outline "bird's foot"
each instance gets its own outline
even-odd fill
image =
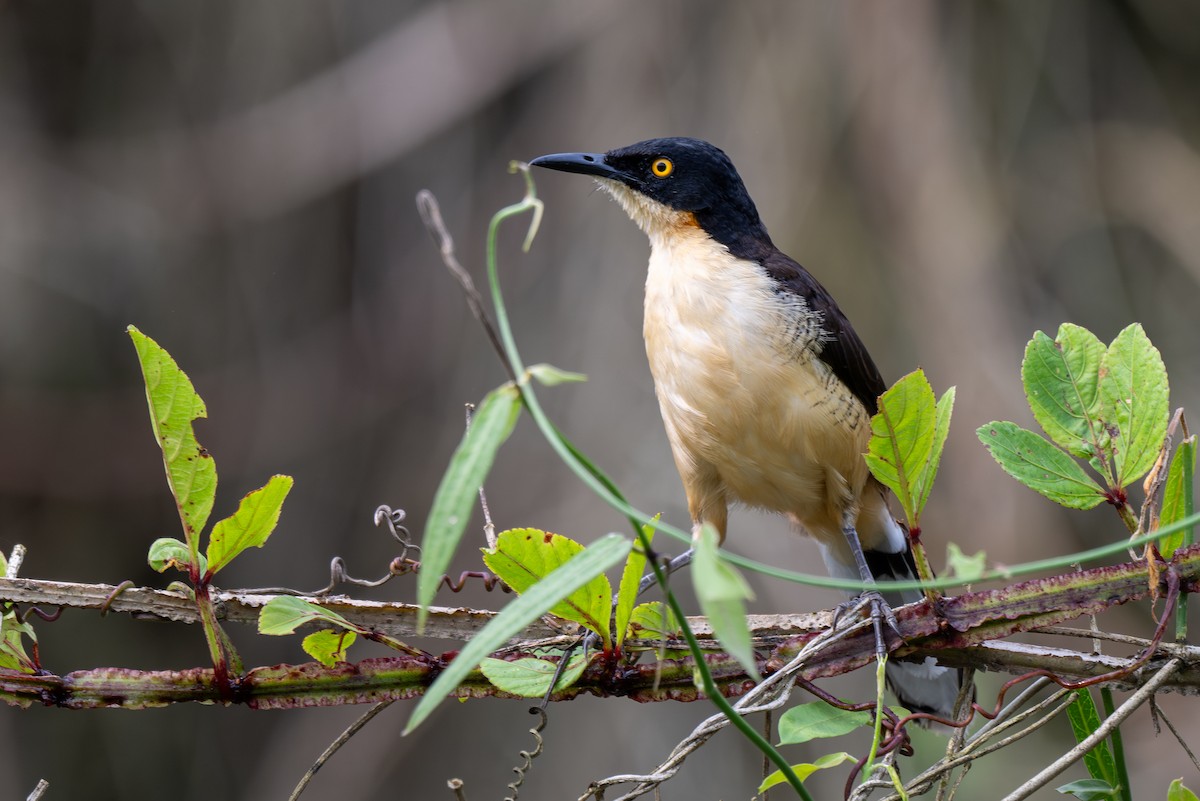
[[[832,628],[836,629],[842,616],[848,612],[866,609],[871,621],[875,636],[876,652],[877,659],[882,660],[889,651],[884,630],[884,623],[899,637],[900,633],[897,617],[891,607],[878,590],[867,590],[854,598],[839,604],[834,610]]]

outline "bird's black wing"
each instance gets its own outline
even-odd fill
[[[759,254],[759,261],[776,284],[780,292],[793,294],[804,299],[809,309],[819,315],[823,343],[818,356],[862,403],[872,416],[878,412],[878,397],[885,391],[886,386],[878,369],[861,340],[846,317],[830,294],[811,274],[795,261],[775,248],[771,248],[769,253]]]

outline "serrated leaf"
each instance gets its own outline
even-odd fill
[[[1102,724],[1093,696],[1088,688],[1074,690],[1075,700],[1067,708],[1068,718],[1077,742],[1081,742],[1094,733]],[[1118,783],[1118,774],[1114,757],[1107,741],[1103,740],[1084,755],[1084,762],[1090,776],[1094,779],[1101,780],[1110,788]],[[1107,796],[1092,796],[1102,798]]]
[[[1196,435],[1192,435],[1180,443],[1172,457],[1163,489],[1163,497],[1159,521],[1160,527],[1174,523],[1192,515],[1194,510],[1194,475],[1197,456]],[[1169,559],[1176,550],[1193,542],[1193,530],[1189,527],[1166,537],[1159,542],[1160,552]]]
[[[587,381],[587,375],[580,373],[563,370],[552,365],[544,363],[540,363],[528,367],[526,372],[544,386],[551,387],[566,383],[578,383]]]
[[[133,326],[126,328],[135,346],[142,369],[154,436],[162,451],[169,485],[179,511],[186,541],[192,553],[199,553],[199,536],[205,525],[212,508],[217,484],[217,475],[213,458],[196,440],[192,424],[194,420],[207,417],[205,404],[196,392],[190,380],[166,350]]]
[[[1082,801],[1100,801],[1104,799],[1117,798],[1120,790],[1111,786],[1108,782],[1097,779],[1086,779],[1074,781],[1056,788],[1057,793],[1074,796]]]
[[[919,472],[916,484],[916,517],[914,522],[918,522],[937,474],[947,437],[956,396],[956,387],[951,386],[936,403],[936,419],[933,440],[928,458],[923,469]]]
[[[559,664],[550,660],[534,658],[523,658],[511,661],[489,658],[482,660],[479,667],[486,678],[501,691],[524,697],[545,697]],[[555,687],[556,691],[562,691],[574,684],[582,674],[587,665],[585,654],[576,651],[564,669]]]
[[[277,636],[290,634],[306,623],[318,621],[331,623],[340,627],[353,631],[359,628],[340,615],[299,597],[291,596],[278,596],[271,599],[260,612],[258,627],[260,634]]]
[[[633,608],[629,619],[627,636],[637,639],[653,639],[657,640],[678,639],[682,634],[682,628],[670,608],[665,602],[657,601],[637,605]]]
[[[517,593],[524,593],[552,572],[584,550],[584,546],[564,536],[535,529],[509,529],[498,535],[495,550],[483,549],[483,559],[488,568]],[[606,576],[598,575],[550,609],[549,614],[576,622],[601,636],[606,650],[611,644],[609,622],[612,609],[611,586]]]
[[[981,550],[972,555],[966,555],[956,543],[950,541],[947,545],[947,565],[949,577],[969,582],[977,580],[986,570],[986,552]]]
[[[1054,340],[1039,330],[1027,345],[1022,365],[1022,378],[1028,402],[1035,418],[1051,440],[1076,457],[1091,459],[1109,438],[1101,422],[1101,400],[1099,390],[1099,376],[1106,349],[1103,343],[1087,329],[1064,322]]]
[[[1169,424],[1169,390],[1167,373],[1160,354],[1147,337],[1141,325],[1135,323],[1121,331],[1107,349],[1101,370],[1100,392],[1110,430],[1114,465],[1119,486],[1124,487],[1145,475],[1155,463]]]
[[[436,707],[486,656],[505,644],[527,626],[564,598],[625,558],[631,547],[631,541],[616,534],[608,534],[598,540],[511,602],[482,629],[467,642],[462,650],[439,675],[415,708],[404,731],[406,735],[421,724]]]
[[[760,678],[755,661],[745,609],[745,601],[753,599],[753,594],[741,573],[721,557],[718,550],[716,530],[709,524],[704,524],[699,537],[692,542],[695,550],[691,571],[694,589],[701,608],[722,647],[739,662],[749,675],[759,682]]]
[[[1182,777],[1172,781],[1168,789],[1167,801],[1200,801],[1196,794],[1182,784]]]
[[[293,480],[290,476],[274,475],[265,486],[244,496],[234,514],[216,523],[213,529],[207,551],[208,567],[206,575],[214,575],[240,553],[250,547],[262,547],[277,525],[282,505],[293,485]]]
[[[872,716],[869,711],[853,711],[841,709],[822,701],[816,701],[798,705],[787,710],[780,718],[778,726],[780,740],[778,745],[800,744],[814,739],[835,737],[847,734],[863,726],[871,724]]]
[[[347,661],[346,654],[348,649],[355,641],[358,635],[353,631],[339,631],[328,629],[322,629],[306,636],[301,643],[304,651],[326,667],[332,667],[338,663]]]
[[[426,525],[422,545],[422,568],[417,579],[418,633],[423,631],[429,606],[457,548],[471,515],[479,489],[494,462],[497,451],[512,432],[520,412],[520,397],[515,387],[505,385],[489,393],[480,404],[467,431],[453,455],[436,492]]]
[[[159,538],[152,543],[149,549],[147,557],[149,566],[157,572],[162,573],[171,567],[186,573],[189,572],[192,558],[187,544],[177,539],[171,538]],[[206,570],[207,561],[204,556],[200,554],[200,563],[198,574],[203,575]]]
[[[872,433],[866,458],[870,470],[877,480],[892,490],[903,507],[910,527],[919,520],[921,491],[918,482],[929,461],[934,442],[937,424],[937,404],[932,388],[920,369],[901,378],[879,398],[879,412],[871,418]]]
[[[641,580],[645,572],[647,560],[645,552],[639,547],[635,547],[627,558],[618,589],[614,613],[614,632],[617,648],[621,646],[625,638],[632,611],[636,603]],[[655,531],[654,525],[647,524],[642,526],[642,531],[648,544],[652,542]],[[653,521],[660,519],[656,514]]]
[[[1069,508],[1090,509],[1104,500],[1101,488],[1075,460],[1043,438],[1010,422],[993,422],[978,428],[977,436],[1004,470],[1026,486]]]
[[[819,770],[835,767],[844,763],[856,761],[856,757],[845,751],[825,755],[810,763],[802,763],[791,766],[796,775],[802,782],[814,773]],[[765,778],[756,791],[761,794],[771,787],[785,782],[786,780],[781,771],[776,771]]]

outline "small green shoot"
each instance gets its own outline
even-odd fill
[[[405,735],[416,729],[454,688],[491,653],[506,643],[523,629],[561,601],[625,558],[631,549],[632,541],[617,534],[609,534],[600,538],[551,572],[510,603],[465,645],[460,652],[438,676],[414,710],[404,731]]]
[[[135,347],[141,365],[153,431],[162,453],[168,482],[180,516],[184,539],[160,538],[151,543],[147,561],[158,573],[173,568],[188,574],[219,687],[227,687],[230,668],[239,673],[242,664],[231,641],[219,625],[208,588],[214,575],[248,547],[262,547],[277,525],[282,505],[293,484],[292,477],[276,475],[262,488],[244,496],[235,514],[214,524],[206,554],[200,553],[201,535],[213,508],[218,475],[212,455],[198,443],[191,423],[207,416],[206,407],[190,380],[167,351],[132,325],[126,329]]]
[[[345,661],[346,652],[359,636],[367,637],[400,652],[420,656],[421,652],[390,636],[375,632],[313,602],[296,596],[275,596],[260,611],[258,626],[259,634],[271,636],[282,636],[294,633],[300,627],[309,623],[334,627],[340,631],[326,628],[307,636],[302,643],[304,650],[315,659],[330,667],[337,662]]]
[[[924,581],[932,581],[934,576],[920,540],[922,513],[938,470],[951,419],[955,397],[955,387],[950,387],[938,401],[923,371],[918,369],[900,379],[879,398],[879,411],[871,419],[872,434],[865,459],[872,474],[896,495],[904,511],[919,577]],[[933,602],[940,593],[928,588],[925,595]]]
[[[471,516],[478,492],[495,459],[496,453],[512,432],[520,412],[520,394],[512,384],[506,384],[489,393],[480,404],[472,418],[472,422],[454,453],[434,497],[422,541],[422,567],[417,580],[418,633],[422,632],[428,615],[428,608],[457,548]]]
[[[1128,506],[1125,488],[1148,472],[1155,463],[1168,427],[1169,384],[1162,358],[1138,323],[1124,328],[1107,348],[1089,330],[1070,324],[1061,325],[1054,340],[1039,330],[1028,344],[1022,364],[1022,377],[1031,411],[1049,439],[1008,422],[993,422],[978,428],[977,435],[1004,470],[1025,485],[1065,507],[1087,510],[1106,500],[1115,506],[1129,530],[1137,531],[1137,521]],[[1096,477],[1090,475],[1076,458],[1090,466]]]
[[[0,617],[0,668],[33,674],[37,672],[38,666],[25,650],[22,638],[27,636],[32,642],[37,643],[36,633],[29,623],[21,621],[14,607],[9,606]],[[0,552],[0,578],[8,574],[8,559]]]

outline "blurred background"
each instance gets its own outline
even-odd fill
[[[523,193],[507,163],[563,150],[605,150],[656,135],[691,135],[717,142],[736,162],[777,244],[812,270],[840,301],[889,382],[921,365],[938,392],[958,386],[954,424],[924,529],[938,567],[949,540],[997,565],[1047,557],[1125,537],[1111,509],[1066,514],[1006,477],[974,438],[975,427],[998,418],[1031,425],[1018,374],[1030,335],[1072,320],[1107,340],[1139,320],[1166,358],[1175,406],[1193,404],[1200,380],[1195,361],[1200,265],[1200,5],[1160,0],[965,3],[466,0],[451,2],[173,2],[0,1],[0,547],[29,546],[24,577],[165,586],[144,564],[151,540],[179,534],[126,325],[135,324],[174,354],[209,405],[197,435],[215,457],[221,479],[214,521],[275,472],[297,478],[275,537],[222,574],[226,586],[322,587],[335,554],[357,575],[380,576],[396,548],[370,521],[379,503],[405,508],[417,533],[462,426],[464,409],[505,377],[414,211],[418,188],[436,192],[464,263],[482,281],[484,231],[491,214]],[[686,528],[686,504],[663,435],[639,332],[647,242],[616,206],[578,176],[536,175],[547,213],[531,254],[519,253],[523,222],[503,232],[501,254],[506,293],[525,359],[588,373],[590,382],[541,391],[555,421],[644,508]],[[184,706],[150,712],[0,709],[0,769],[14,798],[47,777],[50,799],[284,798],[315,757],[363,708],[271,712]],[[531,724],[523,702],[448,704],[414,736],[399,738],[410,703],[379,716],[319,773],[305,799],[451,798],[445,780],[463,777],[468,799],[500,797]],[[521,797],[577,798],[592,778],[651,769],[710,707],[587,699],[553,708],[546,747]],[[579,485],[525,421],[502,453],[487,493],[498,526],[538,526],[588,541],[625,523]],[[200,630],[74,612],[38,627],[44,664],[57,673],[105,665],[168,669],[205,663]],[[728,732],[663,789],[663,798],[750,798],[760,759]],[[816,550],[776,520],[742,511],[731,520],[730,548],[771,563],[820,573]],[[1154,736],[1144,709],[1125,738],[1138,798],[1162,798],[1170,778],[1195,773],[1173,739]],[[1065,723],[970,773],[963,797],[998,797],[1070,745]],[[830,608],[836,595],[752,577],[760,613]],[[307,661],[296,639],[265,642],[248,630],[231,631],[249,664]],[[1200,715],[1176,695],[1162,705],[1200,743]],[[1103,626],[1149,632],[1146,606],[1107,616]],[[845,696],[868,697],[872,678],[864,673],[829,685]],[[473,590],[438,602],[496,607],[506,598]],[[401,578],[372,596],[411,601],[415,583]],[[910,775],[942,749],[931,736],[903,769]],[[797,762],[864,741],[790,749]],[[844,773],[814,780],[818,797],[838,797]],[[479,568],[472,541],[455,568]]]

